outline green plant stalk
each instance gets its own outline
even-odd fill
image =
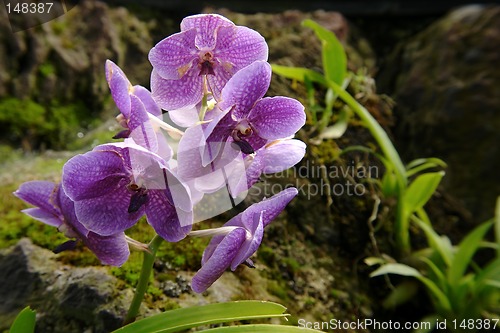
[[[327,86],[333,90],[358,116],[363,122],[379,145],[384,155],[394,167],[394,172],[398,182],[397,194],[398,198],[398,203],[396,213],[396,239],[400,250],[404,253],[410,253],[409,228],[409,216],[405,216],[403,204],[404,204],[403,195],[408,185],[406,175],[406,170],[402,161],[398,153],[387,134],[373,116],[346,91],[334,82],[330,80],[326,80]]]
[[[148,286],[153,266],[157,251],[163,240],[159,235],[156,235],[151,241],[148,246],[151,252],[144,251],[143,262],[139,279],[134,296],[129,308],[127,315],[125,319],[124,324],[125,325],[134,321],[138,313],[146,291]]]

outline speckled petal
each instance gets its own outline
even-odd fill
[[[245,230],[241,228],[237,228],[224,237],[208,260],[204,264],[198,272],[194,276],[191,284],[193,291],[200,293],[204,291],[214,283],[230,265],[245,240]]]
[[[64,217],[65,224],[71,226],[73,230],[77,232],[79,237],[83,239],[85,237],[89,234],[89,230],[79,222],[75,212],[74,203],[66,194],[63,189],[61,185],[59,185],[57,191],[57,204],[61,212]]]
[[[111,93],[112,97],[121,113],[128,119],[130,116],[130,99],[129,94],[132,88],[132,87],[128,79],[124,73],[116,64],[109,60],[107,60],[105,66],[105,73],[106,77]]]
[[[61,226],[63,222],[62,221],[61,217],[55,215],[43,209],[39,208],[26,208],[28,209],[21,210],[21,212],[45,224],[52,226],[57,227]]]
[[[146,110],[144,105],[138,97],[134,95],[131,95],[131,114],[129,122],[130,136],[137,144],[151,151],[156,153],[158,150],[158,145],[157,136],[149,119],[148,114]]]
[[[174,110],[188,108],[192,108],[201,101],[203,94],[203,77],[198,75],[197,70],[189,70],[181,79],[175,80],[168,80],[163,78],[153,69],[151,77],[151,83],[152,95],[157,104],[163,109],[168,110]]]
[[[222,92],[222,99],[219,105],[221,109],[225,110],[234,106],[233,114],[236,119],[241,119],[246,117],[252,107],[268,90],[271,78],[271,68],[268,63],[261,61],[257,61],[238,72],[228,81]]]
[[[32,205],[36,206],[36,208],[29,208],[22,211],[24,213],[46,224],[57,227],[62,224],[62,215],[56,206],[55,195],[57,189],[56,184],[48,181],[31,181],[21,184],[18,190],[12,193],[17,197]]]
[[[72,157],[63,167],[62,185],[66,194],[74,201],[99,197],[106,194],[115,189],[120,181],[128,176],[123,164],[123,159],[116,151],[92,151]]]
[[[258,101],[248,115],[248,119],[256,131],[256,135],[268,140],[274,140],[291,136],[297,132],[305,123],[305,114],[303,105],[295,99],[284,97],[269,97]]]
[[[262,216],[264,227],[265,227],[281,213],[288,204],[298,193],[297,188],[290,187],[273,196],[258,203],[254,204],[247,209],[247,213],[251,213],[258,214],[263,211],[263,218]]]
[[[87,237],[83,239],[84,244],[92,251],[103,264],[115,266],[121,266],[126,262],[130,254],[129,246],[125,238],[125,233],[119,233],[108,236],[102,236],[92,232],[90,232]]]
[[[199,49],[214,49],[216,42],[216,36],[218,28],[225,26],[234,26],[234,24],[226,18],[220,15],[216,14],[199,14],[184,18],[181,23],[181,31],[188,31],[192,29],[197,32],[196,39],[196,47]]]
[[[268,47],[264,38],[256,31],[243,26],[236,26],[234,27],[223,27],[218,30],[217,35],[217,43],[214,52],[214,56],[219,59],[224,67],[231,68],[234,73],[251,64],[256,61],[267,61],[268,57]]]
[[[89,230],[103,236],[109,236],[121,232],[133,226],[144,213],[144,205],[139,208],[136,212],[128,213],[128,208],[130,204],[131,194],[127,189],[128,180],[123,180],[117,186],[113,188],[107,193],[98,197],[77,201],[75,203],[75,210],[78,220]]]
[[[192,29],[171,35],[158,43],[150,50],[149,59],[155,71],[164,79],[175,80],[182,78],[189,70],[193,66],[193,62],[198,56],[198,51],[195,46],[196,30]]]
[[[263,212],[258,213],[254,213],[250,211],[246,213],[243,213],[242,218],[243,223],[247,228],[252,236],[250,239],[246,239],[242,246],[239,250],[236,256],[231,263],[231,270],[234,271],[240,264],[244,262],[257,251],[262,241],[264,232]]]
[[[263,173],[274,173],[283,171],[295,165],[305,156],[306,144],[300,140],[292,139],[286,139],[288,140],[279,141],[275,143],[268,144],[268,147],[265,148],[263,152]]]
[[[147,112],[155,116],[160,117],[161,117],[162,113],[161,109],[156,103],[152,97],[150,91],[143,87],[139,85],[137,85],[133,87],[133,95],[137,96],[141,101],[144,105],[145,108]]]
[[[167,198],[166,191],[155,190],[148,193],[149,199],[146,210],[146,214],[148,222],[161,237],[170,242],[176,242],[184,238],[191,229],[192,223],[182,226],[179,217],[185,218],[184,214],[178,214],[176,208],[171,204]]]
[[[243,212],[234,217],[223,226],[234,226],[243,227],[249,230],[252,230],[252,225],[248,225],[248,219],[243,219],[241,214],[248,214],[250,217],[253,214],[259,214],[263,211],[263,220],[264,228],[283,211],[286,206],[298,193],[297,188],[290,187],[269,198],[263,200],[257,203],[253,204]]]

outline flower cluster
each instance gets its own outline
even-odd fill
[[[181,31],[164,39],[150,50],[149,59],[153,67],[151,78],[151,92],[142,86],[133,86],[119,67],[108,59],[105,65],[106,78],[114,101],[120,112],[117,120],[123,128],[115,137],[124,141],[97,146],[92,151],[73,157],[64,165],[61,184],[39,181],[24,183],[14,194],[37,208],[28,208],[25,213],[49,225],[57,227],[69,237],[82,241],[105,264],[120,266],[128,259],[129,244],[138,245],[123,233],[144,216],[157,234],[167,241],[176,242],[188,236],[214,236],[203,254],[202,267],[193,278],[192,287],[195,292],[203,292],[229,268],[233,270],[242,263],[253,266],[250,259],[262,241],[264,229],[297,194],[296,188],[290,188],[251,206],[219,228],[191,231],[193,224],[231,208],[258,180],[261,174],[279,172],[292,166],[304,157],[306,144],[292,137],[305,123],[304,107],[297,101],[286,97],[265,97],[271,78],[271,67],[267,62],[268,48],[264,38],[254,30],[234,24],[220,15],[207,14],[187,17],[181,22]],[[162,108],[174,124],[164,123]],[[208,206],[212,212],[204,215],[200,205]],[[72,241],[60,249],[72,246]]]

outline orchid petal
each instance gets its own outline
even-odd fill
[[[148,222],[161,237],[170,242],[176,242],[184,238],[191,229],[192,224],[181,224],[178,214],[175,207],[170,203],[164,191],[151,191],[148,193],[149,199],[146,210],[146,214]]]
[[[135,85],[133,88],[133,95],[137,96],[144,105],[146,111],[151,114],[155,116],[160,117],[162,116],[162,112],[160,108],[156,103],[152,97],[151,92],[145,88],[139,85]]]
[[[23,213],[45,224],[55,227],[60,227],[63,223],[62,218],[51,213],[46,210],[39,208],[28,208],[21,211]]]
[[[139,98],[134,95],[130,95],[131,103],[131,114],[128,125],[131,132],[130,137],[134,139],[137,144],[153,152],[158,152],[158,143],[156,134],[150,121],[146,110],[144,105]]]
[[[198,106],[185,109],[171,110],[168,113],[168,115],[172,121],[177,125],[185,128],[193,126],[199,121]]]
[[[249,211],[242,214],[242,222],[247,228],[251,232],[252,238],[245,241],[242,246],[239,250],[237,255],[231,263],[231,270],[234,271],[240,264],[244,262],[252,255],[256,252],[260,245],[262,241],[264,232],[263,212],[257,213],[253,213]]]
[[[193,61],[197,58],[197,50],[195,47],[195,39],[197,36],[196,30],[192,29],[174,34],[164,39],[158,43],[150,50],[148,58],[158,75],[167,80],[177,80],[184,77],[186,73],[190,70],[193,65]]]
[[[193,291],[200,293],[204,291],[214,283],[230,265],[237,254],[242,245],[245,240],[246,231],[242,228],[237,228],[224,237],[208,260],[204,264],[198,272],[194,276],[191,284]]]
[[[126,187],[128,184],[128,180],[122,180],[118,185],[107,193],[98,197],[76,201],[75,204],[75,211],[79,221],[89,230],[103,236],[109,236],[123,231],[134,225],[144,213],[145,206],[140,207],[136,212],[128,213],[128,208],[130,204],[131,196]]]
[[[86,199],[95,198],[113,191],[121,180],[128,175],[123,165],[123,158],[116,151],[92,151],[72,157],[63,167],[62,183],[65,193],[74,201]],[[105,149],[103,146],[99,149]]]
[[[268,140],[274,140],[287,137],[296,133],[305,123],[305,114],[303,105],[295,99],[284,97],[269,97],[258,101],[248,115],[248,119],[259,136]]]
[[[129,247],[123,232],[108,236],[102,236],[96,233],[90,232],[87,238],[83,240],[85,245],[92,251],[103,264],[115,266],[120,266],[124,264],[130,255]]]
[[[28,214],[34,214],[41,217],[44,216],[47,218],[51,216],[55,218],[62,217],[58,209],[57,209],[55,200],[56,184],[48,181],[29,181],[21,184],[18,190],[12,193],[17,197],[47,213],[43,215],[41,211],[27,210],[23,211]],[[41,221],[50,225],[55,225],[56,221],[49,218],[47,221]],[[33,217],[38,219],[37,217],[33,216]]]
[[[263,163],[263,173],[269,174],[283,171],[295,165],[305,156],[306,144],[300,140],[292,139],[280,141],[268,144],[262,154],[263,158],[262,165]]]
[[[61,184],[59,184],[57,190],[57,204],[61,212],[64,217],[64,221],[67,225],[71,226],[72,229],[77,232],[79,237],[86,237],[89,233],[88,229],[83,226],[78,219],[75,212],[74,203],[66,194],[63,189]]]
[[[175,80],[171,79],[165,79],[160,76],[154,68],[151,75],[151,85],[152,95],[158,105],[165,110],[174,110],[178,109],[191,108],[201,101],[203,94],[203,77],[198,75],[197,70],[190,70],[180,79]]]
[[[231,68],[233,72],[237,72],[255,61],[267,61],[268,57],[268,47],[264,38],[256,31],[244,26],[238,26],[236,27],[221,27],[217,33],[217,43],[215,49],[215,58],[223,59],[222,66],[226,68]]]
[[[111,92],[112,97],[121,113],[127,118],[131,117],[130,116],[130,108],[131,108],[129,95],[132,87],[128,79],[124,73],[116,64],[109,60],[106,60],[105,70],[106,76],[107,81]]]
[[[197,32],[195,45],[199,49],[213,49],[216,43],[216,36],[218,28],[225,26],[234,26],[234,24],[226,18],[220,15],[216,14],[200,14],[187,17],[183,19],[180,26],[182,31],[193,31]]]
[[[238,119],[245,118],[254,104],[263,97],[267,90],[268,90],[271,78],[271,67],[267,62],[259,61],[255,61],[255,62],[239,71],[228,81],[222,92],[222,99],[220,102],[219,107],[224,110],[234,106],[233,115]]]

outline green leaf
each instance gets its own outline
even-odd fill
[[[491,223],[485,223],[477,227],[465,237],[459,245],[449,269],[448,274],[448,280],[450,284],[455,285],[459,283],[471,261],[474,254],[480,245],[486,233],[492,225]]]
[[[322,57],[324,74],[326,78],[340,85],[342,85],[347,72],[347,57],[343,46],[336,37],[334,33],[309,19],[303,21],[302,25],[311,28],[322,42]]]
[[[436,190],[441,180],[445,173],[442,171],[438,172],[430,173],[423,174],[417,177],[409,186],[403,198],[405,214],[409,216],[418,209],[422,208],[427,202],[431,197]]]
[[[405,303],[411,299],[415,296],[418,290],[418,286],[415,280],[400,282],[391,292],[387,298],[386,297],[382,303],[382,306],[387,309],[390,308],[394,308]]]
[[[438,252],[443,260],[447,266],[450,266],[453,259],[453,248],[448,238],[444,236],[442,237],[437,234],[431,226],[418,219],[413,219],[424,232],[426,234],[427,240],[431,248]]]
[[[29,306],[21,311],[16,317],[9,331],[11,333],[33,333],[35,329],[36,317],[35,311],[31,310]]]
[[[500,244],[500,195],[497,199],[495,213],[495,222],[494,220],[495,226],[495,237],[497,244]],[[497,253],[497,257],[500,258],[500,247],[498,247]]]
[[[411,162],[406,166],[407,170],[406,175],[408,178],[418,173],[431,168],[446,168],[447,164],[443,161],[437,158],[421,158],[423,159],[418,159]]]
[[[419,271],[412,267],[407,265],[396,263],[390,263],[382,266],[370,274],[370,277],[373,277],[386,274],[395,274],[405,276],[419,277],[423,275],[419,272]]]
[[[239,301],[235,302],[219,303],[172,310],[140,320],[114,331],[116,333],[149,333],[153,332],[158,333],[176,332],[203,325],[213,324],[243,320],[249,320],[259,318],[285,317],[288,314],[284,314],[286,308],[279,304],[271,302],[259,301]]]
[[[370,277],[386,274],[395,274],[404,276],[415,277],[426,286],[429,291],[436,299],[439,303],[443,309],[451,309],[451,305],[448,299],[444,293],[438,287],[434,282],[427,278],[422,275],[419,271],[412,267],[403,264],[395,263],[390,263],[382,266],[370,274]]]
[[[436,282],[438,282],[438,285],[443,291],[446,287],[446,278],[443,272],[439,269],[437,265],[428,258],[422,256],[421,260],[427,264],[434,274],[435,276]]]
[[[255,324],[253,325],[249,325],[231,326],[221,327],[205,330],[203,332],[217,333],[221,332],[222,333],[226,332],[231,333],[272,333],[276,332],[278,333],[313,332],[317,333],[322,331],[320,331],[303,327],[293,326],[277,325]]]
[[[271,66],[274,73],[284,77],[302,82],[305,80],[306,76],[310,81],[326,85],[326,81],[323,76],[319,73],[315,71],[306,68],[298,67],[291,67],[272,64]]]
[[[364,259],[365,264],[369,266],[380,265],[387,263],[388,262],[384,259],[379,257],[368,257]]]
[[[343,107],[339,112],[339,116],[336,123],[333,125],[325,128],[319,136],[320,139],[335,139],[339,138],[344,134],[347,129],[351,113],[347,107]]]
[[[441,167],[446,168],[447,164],[442,160],[438,158],[420,158],[412,161],[406,165],[406,169],[409,170],[413,169],[424,164],[432,164],[437,167]]]

